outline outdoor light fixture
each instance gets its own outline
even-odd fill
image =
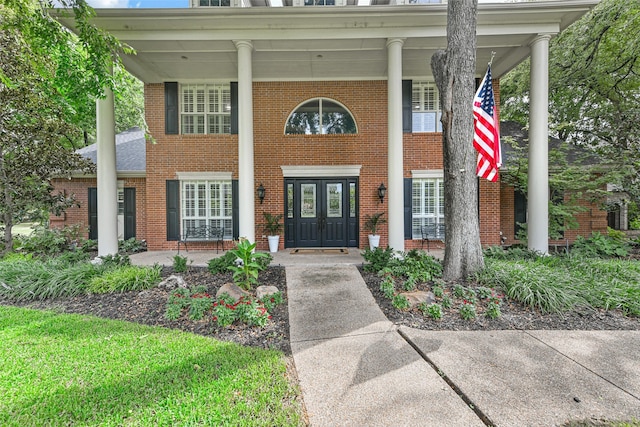
[[[259,186],[257,189],[257,195],[260,200],[260,204],[262,204],[265,197],[265,189],[262,184],[261,182]]]
[[[385,195],[386,195],[386,190],[387,190],[383,183],[382,182],[378,188],[378,196],[380,200],[380,203],[383,203]]]

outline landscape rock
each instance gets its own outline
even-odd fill
[[[171,275],[164,280],[158,284],[158,288],[162,289],[171,290],[178,288],[187,288],[187,284],[184,279],[180,276],[176,275]]]
[[[278,288],[274,286],[263,285],[256,287],[256,297],[259,299],[276,294],[280,292]]]
[[[242,289],[234,283],[226,283],[217,290],[216,294],[216,298],[220,298],[221,294],[228,294],[236,303],[242,296],[249,296],[249,293]]]
[[[411,292],[404,292],[400,294],[405,296],[409,302],[411,309],[422,303],[426,303],[428,305],[435,302],[435,297],[433,293],[429,291],[415,291]]]

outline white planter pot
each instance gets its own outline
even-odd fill
[[[379,246],[380,240],[380,235],[370,235],[372,234],[368,235],[370,250],[374,250]]]
[[[269,248],[270,252],[274,253],[278,252],[279,242],[279,235],[274,235],[276,236],[268,236]]]

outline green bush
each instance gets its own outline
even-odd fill
[[[404,295],[400,294],[396,294],[393,298],[392,300],[392,304],[394,308],[401,310],[406,310],[410,308],[410,304],[408,300]]]
[[[135,238],[131,238],[126,240],[119,240],[118,245],[119,252],[130,253],[135,253],[140,252],[146,250],[146,242],[142,240],[138,240]]]
[[[88,288],[88,292],[97,294],[113,292],[119,292],[148,289],[159,283],[161,278],[160,269],[158,266],[152,267],[124,266],[107,271],[100,276],[94,277],[90,282]]]
[[[424,283],[441,277],[442,273],[442,265],[440,261],[422,251],[412,250],[407,253],[401,258],[393,258],[388,262],[387,267],[394,277],[406,277],[409,282],[416,283]]]
[[[120,267],[132,265],[130,259],[128,255],[116,254],[105,255],[100,257],[102,260],[102,264],[105,269],[111,268]]]
[[[629,243],[622,232],[622,235],[614,233],[610,235],[604,235],[598,232],[594,232],[591,237],[587,238],[579,236],[574,243],[571,252],[571,256],[578,256],[596,258],[626,257],[629,253],[630,247]]]
[[[185,272],[187,269],[187,257],[179,255],[175,255],[173,258],[173,270],[178,273]]]
[[[264,258],[268,256],[268,254],[260,252],[254,252],[256,244],[244,239],[239,241],[235,248],[235,249],[228,251],[234,254],[234,256],[243,262],[239,265],[233,265],[228,268],[233,272],[233,279],[236,285],[246,290],[250,290],[251,286],[257,284],[259,271],[263,269],[263,264],[259,262],[260,258]]]
[[[387,267],[393,257],[393,251],[389,246],[385,249],[381,249],[380,247],[377,247],[373,250],[367,247],[363,253],[363,258],[368,263],[363,266],[364,270],[371,272],[378,273]]]
[[[225,273],[229,271],[229,267],[234,265],[234,263],[237,257],[231,251],[227,251],[220,257],[214,258],[208,261],[208,269],[210,273],[215,274]]]

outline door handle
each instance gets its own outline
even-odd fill
[[[320,216],[318,219],[318,227],[321,232],[324,228],[326,222],[326,218],[324,216]]]

